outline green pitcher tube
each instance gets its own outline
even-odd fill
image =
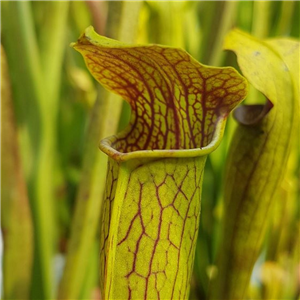
[[[105,88],[120,95],[130,104],[132,111],[130,123],[124,131],[101,141],[100,148],[109,156],[106,189],[103,206],[100,267],[102,298],[107,299],[188,299],[190,281],[193,267],[196,242],[200,216],[200,202],[202,178],[206,156],[216,148],[221,141],[227,116],[233,108],[241,102],[247,93],[247,81],[232,68],[215,68],[201,65],[183,50],[158,45],[138,46],[128,45],[97,35],[90,26],[73,47],[82,54],[91,73]]]
[[[105,206],[105,217],[103,234],[107,233],[101,257],[101,264],[106,264],[106,270],[102,269],[104,281],[105,296],[109,299],[164,299],[188,299],[189,283],[192,270],[200,215],[200,197],[202,177],[205,160],[205,156],[191,158],[144,158],[118,163],[110,158],[109,164],[110,170],[108,178],[109,183],[116,181],[114,185],[107,185],[107,190]],[[111,210],[111,217],[107,212]],[[110,232],[107,225],[110,224]]]

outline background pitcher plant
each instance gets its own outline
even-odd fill
[[[281,184],[287,165],[292,143],[299,121],[299,41],[286,39],[259,40],[240,30],[234,30],[229,33],[225,41],[225,48],[235,52],[242,72],[253,86],[266,97],[265,104],[244,105],[235,110],[235,116],[239,123],[232,141],[228,156],[224,194],[225,207],[224,212],[224,225],[221,245],[219,251],[218,274],[211,284],[211,299],[245,299],[253,267],[260,253],[274,208],[275,202],[279,200],[275,196]]]
[[[202,65],[196,61],[183,50],[155,45],[143,46],[131,46],[97,35],[90,26],[73,47],[82,54],[91,73],[106,88],[120,95],[130,104],[132,111],[130,123],[126,129],[115,136],[104,139],[101,143],[101,149],[110,156],[102,225],[101,260],[102,293],[106,299],[167,299],[187,299],[200,217],[200,200],[202,177],[206,156],[217,147],[221,140],[228,113],[246,96],[247,82],[232,68],[215,68]]]

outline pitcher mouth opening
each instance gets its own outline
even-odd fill
[[[213,151],[220,144],[228,114],[244,99],[247,93],[247,82],[233,67],[213,67],[201,64],[188,54],[185,50],[159,45],[129,45],[98,35],[90,26],[73,46],[73,47],[83,55],[87,66],[96,80],[108,90],[122,97],[131,107],[132,115],[129,126],[122,132],[101,141],[100,149],[116,161],[125,161],[135,158],[190,157],[204,156]]]
[[[118,138],[123,132],[116,135],[110,136],[101,140],[99,148],[103,152],[116,161],[121,162],[126,161],[137,158],[161,158],[190,157],[190,158],[194,157],[203,156],[207,155],[213,151],[218,147],[221,142],[223,136],[226,123],[226,118],[221,117],[216,124],[215,130],[212,138],[208,145],[201,147],[197,148],[185,149],[149,149],[126,152],[123,152],[116,147],[113,146],[118,142]]]

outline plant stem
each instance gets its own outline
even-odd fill
[[[221,20],[219,23],[218,29],[216,35],[216,37],[214,41],[214,45],[210,54],[209,60],[209,64],[214,66],[218,66],[221,65],[221,61],[223,54],[222,47],[223,41],[225,36],[232,27],[235,19],[236,10],[238,2],[234,1],[225,1],[224,6],[222,11]]]
[[[201,55],[198,59],[204,63],[217,66],[221,64],[222,56],[223,55],[221,50],[224,37],[231,28],[234,22],[238,2],[232,1],[234,2],[222,1],[215,1],[210,3],[208,2],[200,2],[202,10],[199,15],[200,21],[203,19],[203,23],[207,25],[204,29],[203,32]]]
[[[280,36],[289,34],[292,26],[292,19],[295,7],[295,1],[282,1],[281,3],[281,7],[279,20],[277,24],[276,35]]]
[[[267,36],[270,30],[270,16],[271,2],[269,1],[257,1],[253,2],[254,6],[252,28],[252,34],[257,37],[259,38],[263,38]]]

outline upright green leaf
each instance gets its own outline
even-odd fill
[[[246,96],[246,82],[233,68],[214,68],[201,65],[183,50],[155,45],[143,46],[130,46],[114,40],[99,36],[89,27],[73,47],[83,55],[88,68],[93,75],[104,87],[120,95],[130,104],[132,111],[130,124],[123,132],[105,139],[101,143],[101,149],[110,157],[107,178],[101,241],[101,286],[104,299],[151,299],[156,298],[187,299],[188,295],[200,214],[200,199],[202,176],[206,155],[215,149],[220,143],[228,113]]]
[[[4,299],[30,299],[30,288],[33,257],[33,229],[26,184],[19,152],[17,133],[13,107],[10,83],[8,72],[8,68],[3,48],[1,46],[1,228],[3,236],[4,253],[3,256],[3,293]]]

